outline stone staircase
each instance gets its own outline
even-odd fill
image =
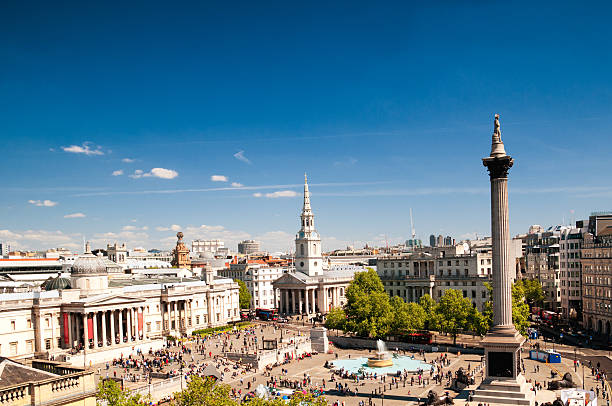
[[[517,380],[497,380],[485,381],[475,390],[471,402],[478,403],[502,404],[507,405],[519,405],[530,406],[534,404],[535,399],[535,395],[523,376],[520,374]]]

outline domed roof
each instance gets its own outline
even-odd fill
[[[107,272],[106,264],[101,256],[96,256],[89,252],[87,252],[77,258],[72,266],[71,274],[106,274]]]
[[[70,279],[59,275],[56,277],[47,279],[41,286],[41,288],[47,291],[65,289],[70,289],[71,287]]]

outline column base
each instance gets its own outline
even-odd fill
[[[534,404],[535,400],[535,395],[523,375],[519,374],[516,378],[502,378],[498,379],[494,378],[488,378],[483,381],[479,387],[475,390],[472,398],[472,402],[477,403],[486,403],[530,406]]]

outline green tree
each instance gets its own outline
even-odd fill
[[[239,284],[239,304],[241,309],[246,309],[250,308],[251,296],[251,295],[244,281],[237,279],[233,280]]]
[[[429,294],[424,294],[419,300],[419,304],[425,313],[425,317],[424,328],[428,330],[439,330],[439,319],[437,311],[437,304]]]
[[[513,323],[516,329],[522,334],[526,334],[527,327],[529,326],[528,317],[529,319],[529,307],[526,302],[526,295],[523,282],[521,281],[516,281],[512,286],[512,313]],[[493,324],[493,306],[492,302],[494,299],[492,286],[488,283],[484,283],[489,292],[489,301],[486,302],[484,308],[483,315],[486,321],[487,329]]]
[[[97,400],[106,401],[108,406],[138,406],[148,404],[148,397],[144,397],[139,394],[131,392],[127,390],[122,390],[119,384],[113,380],[108,379],[106,380],[101,380],[98,385]]]
[[[453,338],[453,344],[456,344],[456,338],[459,331],[470,327],[469,322],[469,317],[473,310],[473,306],[470,300],[464,297],[461,291],[453,289],[447,289],[437,305],[437,312],[440,317],[440,327],[441,331],[451,334]]]
[[[527,328],[529,325],[528,319],[529,315],[529,307],[525,301],[525,292],[521,283],[515,283],[512,287],[512,315],[513,323],[515,327],[521,334],[525,335],[527,332]]]
[[[330,310],[326,316],[325,327],[329,329],[341,330],[345,330],[346,320],[346,315],[344,311],[341,307],[337,307]]]
[[[514,284],[520,284],[524,291],[525,299],[527,303],[530,307],[535,306],[541,306],[545,296],[542,286],[539,280],[535,279],[521,279]]]
[[[356,273],[354,279],[347,288],[346,293],[347,302],[344,308],[347,317],[346,330],[354,332],[361,336],[368,336],[376,338],[380,338],[385,336],[389,333],[392,320],[392,311],[388,296],[378,275],[373,269],[368,269],[367,271]]]
[[[326,406],[327,404],[325,397],[315,397],[311,394],[295,393],[287,403],[281,399],[265,400],[267,399],[254,398],[246,402],[241,403],[230,398],[230,394],[231,388],[225,384],[217,383],[213,380],[208,378],[204,379],[198,376],[194,376],[191,381],[187,384],[187,388],[181,392],[174,393],[174,406],[241,406],[239,404],[253,406]]]
[[[390,303],[392,311],[392,320],[390,328],[391,334],[403,331],[410,332],[423,329],[426,317],[425,311],[423,309],[418,303],[407,303],[397,296],[391,298]]]
[[[236,406],[238,403],[231,399],[229,395],[231,390],[230,386],[225,384],[216,384],[214,380],[210,378],[202,378],[196,375],[194,375],[183,391],[174,394],[174,404],[177,406],[199,406],[203,405],[212,406]]]

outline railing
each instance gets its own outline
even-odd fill
[[[30,398],[29,388],[29,384],[25,384],[17,385],[1,389],[0,392],[0,405],[6,405],[11,404],[26,398]],[[27,403],[23,401],[19,403]]]
[[[57,393],[59,394],[67,391],[71,391],[75,388],[80,388],[80,376],[72,376],[61,379],[55,380],[50,383],[51,388],[53,393]]]

